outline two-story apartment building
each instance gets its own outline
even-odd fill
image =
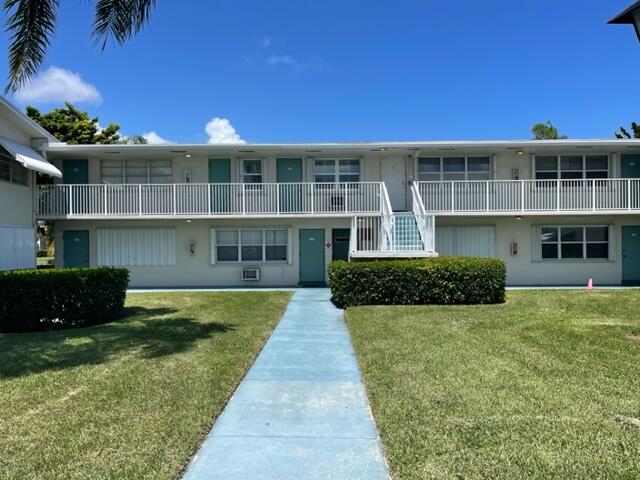
[[[36,171],[50,176],[61,176],[60,172],[45,160],[37,150],[50,142],[58,142],[55,138],[31,120],[0,96],[0,271],[12,269],[34,268],[36,259],[35,240],[34,200],[36,192]]]
[[[44,148],[48,159],[64,173],[60,183],[39,188],[36,217],[55,221],[57,266],[98,265],[123,265],[129,267],[133,286],[169,286],[308,285],[325,283],[327,262],[337,258],[427,257],[437,255],[477,255],[501,258],[507,262],[509,285],[582,284],[592,277],[597,284],[640,283],[640,140],[527,141],[495,141],[206,145],[76,145],[50,144]]]

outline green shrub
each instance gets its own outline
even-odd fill
[[[504,302],[505,294],[506,267],[503,261],[495,259],[468,257],[440,257],[429,259],[358,261],[353,262],[335,261],[329,265],[329,281],[334,302],[341,307],[360,305],[412,305],[435,304],[484,304]]]
[[[65,269],[9,271],[0,273],[0,332],[20,332],[86,326],[108,322],[120,315],[123,309],[129,279],[128,269],[97,268],[93,269]]]

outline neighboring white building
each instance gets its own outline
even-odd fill
[[[57,140],[0,96],[0,270],[34,268],[36,260],[34,206],[34,200],[36,193],[36,171],[48,175],[61,177],[60,171],[50,164],[36,151],[51,142],[57,142]]]
[[[479,255],[505,259],[510,285],[582,284],[592,277],[596,284],[640,283],[640,140],[400,142],[374,143],[201,145],[76,145],[50,144],[42,149],[64,175],[60,185],[40,187],[36,218],[55,220],[56,265],[123,265],[129,268],[133,286],[166,286],[311,285],[326,282],[326,265],[334,258],[411,257],[441,255]]]

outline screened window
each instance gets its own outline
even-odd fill
[[[241,169],[242,183],[256,184],[257,183],[263,183],[263,169],[262,160],[256,159],[246,159],[242,160]]]
[[[486,180],[490,179],[490,157],[484,156],[472,156],[470,157],[459,156],[455,157],[422,157],[418,159],[418,181],[463,180]]]
[[[316,159],[314,162],[314,181],[317,183],[358,183],[360,180],[360,159]]]
[[[14,156],[7,151],[7,150],[0,146],[0,180],[22,185],[28,185],[28,171],[25,167],[15,160]]]
[[[540,227],[540,236],[541,260],[574,260],[609,259],[609,226],[553,226],[553,227]]]
[[[221,262],[286,262],[288,253],[288,231],[284,229],[240,229],[236,230],[216,230],[216,261]]]
[[[535,178],[540,180],[551,179],[592,179],[607,178],[609,175],[609,159],[607,155],[544,155],[535,157]]]
[[[122,160],[106,159],[101,161],[101,173],[102,183],[109,184],[169,184],[173,182],[173,177],[172,164],[171,160],[144,160],[136,159]]]

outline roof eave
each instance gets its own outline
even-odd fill
[[[633,13],[636,9],[640,9],[640,1],[638,1],[610,20],[607,24],[634,24],[634,18]]]

